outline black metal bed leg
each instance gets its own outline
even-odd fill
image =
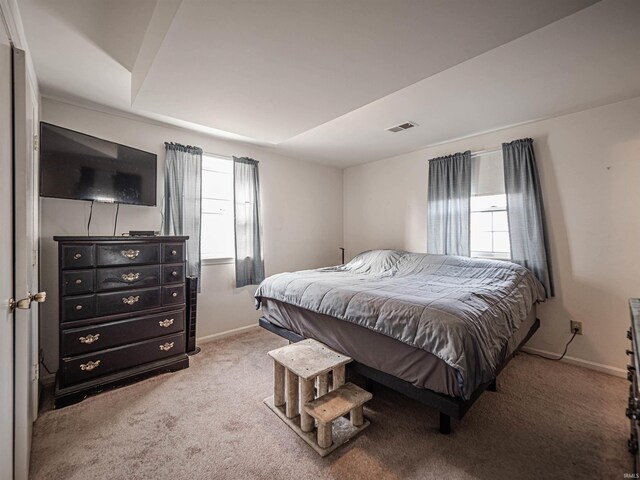
[[[440,413],[440,433],[443,434],[447,435],[451,433],[451,417],[441,412]]]
[[[497,391],[497,379],[494,379],[494,380],[487,388],[488,391],[495,392]]]
[[[375,388],[374,381],[368,377],[365,377],[365,390],[370,391],[368,392],[373,392],[374,388]]]

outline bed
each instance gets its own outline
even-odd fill
[[[528,269],[509,262],[413,253],[395,250],[375,250],[361,253],[346,265],[275,275],[266,279],[256,291],[257,306],[263,309],[260,326],[292,341],[313,338],[354,359],[350,369],[373,381],[385,385],[440,411],[440,432],[450,433],[451,417],[461,419],[483,391],[495,389],[496,376],[540,325],[535,313],[535,304],[544,300],[544,288]]]

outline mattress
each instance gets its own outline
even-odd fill
[[[519,330],[535,303],[544,301],[544,289],[530,270],[510,262],[389,250],[377,250],[360,253],[347,265],[273,275],[262,282],[255,294],[257,303],[273,300],[340,320],[382,335],[436,356],[456,371],[458,395],[467,400],[479,386],[494,379],[502,363],[505,348],[513,335]]]
[[[360,363],[406,381],[418,388],[422,388],[459,398],[463,397],[462,378],[458,371],[436,356],[422,349],[410,346],[393,338],[352,323],[342,321],[331,316],[310,311],[287,303],[265,298],[262,302],[263,315],[270,323],[294,332],[306,338],[313,338],[335,350],[351,357]],[[526,319],[508,341],[501,356],[503,361],[517,349],[518,345],[523,341],[535,322],[536,316],[535,304]]]

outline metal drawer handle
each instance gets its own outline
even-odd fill
[[[174,342],[169,342],[159,346],[160,350],[165,351],[167,351],[173,348],[174,346]]]
[[[78,310],[82,310],[83,306],[79,304],[75,306],[75,309]]]
[[[129,273],[127,274],[122,274],[121,277],[124,281],[128,282],[132,282],[139,279],[140,277],[140,273]]]
[[[139,301],[140,296],[129,296],[128,298],[126,297],[122,298],[122,302],[125,304],[132,305]]]
[[[162,327],[166,328],[173,324],[174,323],[174,319],[172,318],[170,319],[166,319],[162,321],[159,321],[159,325]]]
[[[172,273],[171,271],[171,275],[175,277],[176,276],[178,276],[178,272],[177,271],[173,271]]]
[[[172,297],[177,297],[178,295],[178,293],[177,292],[173,292],[172,295]]]
[[[80,279],[76,279],[75,281],[75,285],[76,284],[78,285],[82,283],[82,280]]]
[[[77,260],[81,258],[82,258],[82,254],[80,253],[76,253],[73,257],[73,259]]]
[[[94,361],[90,361],[85,364],[80,364],[80,369],[83,371],[91,371],[100,365],[101,361],[99,360]]]
[[[141,252],[138,250],[134,250],[131,249],[127,250],[121,251],[121,254],[125,257],[131,260],[135,259],[139,254]]]
[[[79,341],[84,344],[91,344],[95,342],[99,339],[100,335],[101,334],[97,334],[93,335],[90,334],[84,337],[79,337]]]
[[[177,255],[177,251],[176,250],[172,250],[171,252],[171,256],[172,254],[173,256]]]

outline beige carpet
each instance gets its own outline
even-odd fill
[[[203,345],[202,353],[192,358],[192,366],[187,370],[150,379],[138,384],[104,393],[63,409],[44,412],[35,424],[30,478],[51,480],[146,479],[484,479],[520,478],[525,479],[621,479],[632,467],[631,456],[625,451],[628,426],[624,414],[628,382],[599,373],[522,354],[515,358],[498,379],[498,393],[486,392],[461,422],[453,421],[453,434],[445,437],[437,432],[438,413],[388,390],[377,390],[364,412],[373,423],[363,434],[323,459],[318,456],[261,402],[271,393],[271,366],[266,352],[287,342],[263,330],[258,330]]]

